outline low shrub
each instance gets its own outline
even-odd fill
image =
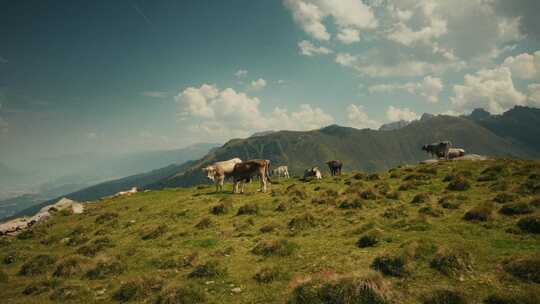
[[[421,208],[417,211],[421,214],[423,214],[434,217],[440,217],[444,214],[441,210],[434,208],[431,206],[426,206]]]
[[[385,194],[385,197],[388,199],[395,200],[399,200],[400,198],[400,193],[397,191],[390,191]]]
[[[61,303],[70,302],[74,302],[81,303],[86,302],[84,299],[91,296],[90,290],[86,286],[76,285],[71,284],[69,285],[64,285],[59,287],[54,290],[50,296],[50,299]]]
[[[398,191],[402,191],[417,190],[418,188],[418,187],[415,183],[411,182],[405,182],[399,186]]]
[[[42,274],[46,273],[49,268],[56,262],[56,258],[50,255],[41,254],[34,257],[22,265],[19,271],[19,275],[28,276]]]
[[[318,304],[327,303],[351,303],[383,304],[391,302],[392,294],[389,284],[384,281],[380,276],[369,276],[367,277],[345,277],[334,281],[324,282],[315,280],[309,281],[298,286],[293,291],[288,302],[291,304],[310,304],[314,303]]]
[[[187,276],[190,278],[211,278],[224,276],[227,272],[225,268],[220,267],[219,263],[216,261],[209,261],[204,264],[196,266],[194,270]]]
[[[107,222],[115,219],[119,217],[118,213],[111,212],[107,212],[98,216],[95,221],[96,224],[103,224]]]
[[[358,195],[362,198],[366,200],[375,200],[377,197],[373,190],[369,189],[364,191],[363,191]]]
[[[519,202],[521,203],[516,203],[504,205],[499,211],[501,214],[510,215],[508,216],[517,215],[529,214],[534,211],[532,207],[528,204],[523,202]]]
[[[444,274],[449,276],[454,275],[458,275],[462,273],[467,271],[472,270],[472,259],[471,254],[463,250],[450,250],[437,253],[435,257],[431,260],[430,265],[433,268]]]
[[[405,217],[409,216],[408,215],[404,207],[405,206],[396,206],[398,207],[393,207],[385,209],[385,210],[381,216],[385,218],[392,219],[397,219]]]
[[[86,272],[85,277],[92,280],[103,279],[108,277],[121,274],[125,271],[126,267],[118,261],[99,261],[95,267]]]
[[[540,303],[540,295],[532,291],[516,291],[504,293],[500,292],[493,294],[489,295],[483,302],[485,304],[535,304]]]
[[[504,270],[514,276],[526,281],[540,283],[540,255],[533,256],[521,258],[516,258],[512,260],[506,262],[503,266]]]
[[[194,285],[185,285],[187,286],[170,287],[164,290],[158,297],[155,302],[157,304],[174,304],[178,303],[183,304],[193,304],[206,303],[207,299],[204,289],[198,286]]]
[[[167,229],[167,226],[162,224],[157,226],[153,225],[143,227],[140,233],[140,236],[142,240],[150,240],[155,239],[161,236],[166,233]]]
[[[54,272],[53,271],[53,276],[58,277],[71,277],[78,274],[82,271],[82,269],[80,265],[81,261],[81,259],[76,257],[72,257],[70,258],[69,258],[59,262]]]
[[[417,260],[424,260],[430,258],[436,252],[438,247],[435,243],[428,239],[419,239],[417,240],[413,240],[406,242],[400,246],[401,253],[408,259]]]
[[[302,230],[314,227],[318,224],[314,216],[309,213],[305,213],[303,214],[295,217],[290,220],[288,224],[288,228],[291,230],[295,231]]]
[[[369,233],[371,234],[362,235],[356,243],[356,246],[360,248],[372,247],[379,243],[380,241],[380,237],[379,235],[374,233]]]
[[[267,284],[285,277],[284,274],[279,268],[275,267],[267,267],[260,269],[253,277],[256,282],[263,284]]]
[[[465,220],[470,221],[486,221],[490,219],[493,211],[493,206],[490,202],[486,202],[477,205],[465,213],[464,218]]]
[[[502,204],[515,201],[517,198],[517,196],[516,195],[504,192],[497,194],[493,199],[494,202]]]
[[[293,254],[297,250],[298,246],[295,242],[289,241],[285,239],[277,240],[265,241],[259,242],[251,251],[253,254],[267,257],[272,256],[289,256]]]
[[[448,184],[447,189],[453,191],[465,191],[469,189],[470,189],[471,185],[469,181],[464,177],[463,176],[459,176],[454,179]]]
[[[206,217],[202,219],[195,225],[195,228],[200,229],[205,229],[210,228],[213,224],[213,223],[210,218]]]
[[[362,172],[359,172],[355,173],[352,177],[353,179],[360,180],[367,180],[368,177],[367,174],[366,174]]]
[[[380,174],[375,173],[371,173],[373,174],[368,175],[367,179],[371,181],[379,180],[381,179],[379,175]]]
[[[406,259],[401,256],[393,256],[386,255],[380,256],[375,258],[371,265],[372,268],[384,274],[389,276],[402,277],[407,276],[409,273],[406,267]]]
[[[232,210],[233,206],[232,202],[227,200],[228,201],[224,201],[210,208],[210,213],[214,214],[215,215],[227,214],[228,213]]]
[[[23,289],[22,293],[25,295],[38,295],[49,291],[57,287],[60,283],[58,280],[54,279],[47,279],[45,280],[33,281]]]
[[[430,195],[426,193],[420,193],[416,195],[415,195],[411,201],[412,204],[421,204],[429,202],[431,199]]]
[[[151,296],[152,294],[160,291],[162,287],[162,282],[153,278],[150,275],[148,278],[142,279],[134,279],[124,283],[115,291],[113,295],[113,299],[120,302],[136,301],[140,302],[145,299]]]
[[[338,207],[338,208],[343,209],[359,209],[363,208],[363,205],[361,201],[357,198],[348,198],[340,203]]]
[[[428,295],[424,297],[422,303],[427,304],[465,304],[469,303],[469,302],[466,296],[460,292],[453,290],[445,289],[441,289],[435,291]]]
[[[282,212],[286,211],[289,208],[287,204],[285,203],[281,203],[276,207],[275,211],[278,212]]]
[[[259,208],[257,204],[252,204],[246,204],[240,207],[237,212],[237,215],[255,215],[259,213]]]
[[[520,229],[527,232],[536,234],[540,233],[540,216],[528,216],[530,217],[523,218],[519,220],[517,224]]]
[[[440,198],[438,202],[441,207],[447,209],[458,209],[459,207],[462,203],[462,201],[458,200],[455,196],[451,195],[448,195],[441,198]]]
[[[263,226],[258,230],[262,233],[269,233],[274,231],[278,226],[277,224],[271,223],[272,224],[268,224]]]

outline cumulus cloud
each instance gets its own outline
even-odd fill
[[[419,115],[410,109],[406,107],[404,108],[400,108],[392,106],[389,106],[386,113],[387,118],[390,122],[401,121],[410,121],[415,120],[419,118]]]
[[[290,112],[286,109],[277,107],[270,113],[263,113],[260,109],[261,101],[256,97],[252,97],[242,92],[236,92],[232,87],[221,90],[214,85],[204,84],[200,87],[188,87],[178,94],[175,98],[179,108],[179,116],[182,123],[187,125],[187,129],[192,132],[206,134],[219,137],[246,136],[255,132],[274,129],[302,130],[317,129],[334,122],[334,118],[318,107],[314,107],[308,104],[304,104],[296,111]]]
[[[316,47],[315,45],[310,42],[306,40],[304,40],[298,43],[299,51],[301,55],[310,56],[328,54],[332,53],[332,50],[329,49],[321,46],[320,47]]]
[[[427,101],[433,103],[437,103],[439,100],[439,95],[443,88],[443,84],[440,78],[430,76],[426,76],[421,82],[411,82],[400,84],[381,84],[375,85],[368,87],[369,93],[384,92],[393,92],[402,90],[407,92],[411,94],[415,94],[423,97]]]
[[[239,78],[246,76],[248,73],[248,71],[243,69],[238,69],[240,70],[236,71],[234,75]]]
[[[529,84],[528,87],[528,91],[529,95],[528,100],[529,98],[529,104],[533,106],[540,107],[540,83],[536,83],[534,84]]]
[[[314,38],[320,40],[328,40],[332,37],[324,23],[325,19],[330,16],[343,35],[343,29],[373,29],[379,25],[371,8],[361,1],[353,0],[284,0],[283,2],[286,8],[290,10],[296,23],[309,35]]]
[[[370,119],[367,113],[363,109],[363,105],[358,105],[350,104],[347,108],[348,125],[349,125],[355,128],[362,129],[367,128],[374,129],[378,129],[381,125],[378,121]]]
[[[168,92],[160,91],[145,91],[141,93],[143,94],[142,95],[147,97],[156,98],[164,98],[168,97]]]
[[[357,61],[357,57],[352,55],[348,53],[338,53],[335,59],[335,61],[339,64],[343,66],[354,66],[355,62]]]
[[[342,42],[346,44],[349,44],[360,41],[360,33],[358,30],[351,28],[343,28],[342,30],[341,28],[337,36],[337,39]]]
[[[508,67],[497,67],[493,69],[483,69],[473,74],[466,74],[464,78],[464,85],[455,85],[453,88],[454,96],[450,98],[452,104],[458,111],[469,110],[476,108],[483,108],[492,113],[499,114],[507,110],[516,105],[525,105],[527,98],[524,94],[518,91],[514,86],[512,78],[512,73]]]
[[[252,90],[260,90],[265,87],[266,87],[267,83],[263,78],[260,78],[251,82],[249,88]]]
[[[505,59],[502,65],[503,66],[510,68],[513,76],[524,79],[540,79],[540,51],[536,51],[536,52],[532,54],[524,53],[518,55],[514,57],[510,56]]]

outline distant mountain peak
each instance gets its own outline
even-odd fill
[[[250,136],[249,136],[250,138],[264,136],[269,135],[276,132],[277,131],[271,130],[266,130],[268,131],[263,131],[254,133]]]
[[[381,131],[386,131],[397,130],[402,128],[405,127],[411,123],[411,121],[399,120],[400,121],[391,122],[386,124],[380,125],[382,126],[378,129]]]
[[[488,118],[491,116],[491,113],[490,113],[482,108],[475,108],[470,115],[471,118],[475,120],[480,120]]]
[[[423,121],[431,119],[435,117],[435,115],[429,113],[425,113],[421,116],[420,120]]]

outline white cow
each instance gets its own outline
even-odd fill
[[[286,166],[280,166],[272,170],[272,175],[280,178],[282,177],[287,178],[291,177],[289,176],[288,167]]]
[[[450,148],[448,152],[448,156],[450,160],[451,159],[463,156],[466,154],[465,150],[460,148]]]
[[[125,191],[121,191],[119,192],[114,195],[115,197],[129,195],[127,196],[137,193],[139,191],[137,187],[133,187],[129,190]]]
[[[202,169],[203,171],[207,173],[207,177],[215,183],[216,187],[216,192],[222,190],[225,178],[227,176],[232,173],[234,168],[235,164],[243,162],[240,158],[237,157],[232,159],[225,161],[216,162]]]
[[[304,179],[307,179],[313,177],[316,179],[322,179],[322,175],[321,172],[318,167],[312,167],[314,168],[306,169],[304,172]]]

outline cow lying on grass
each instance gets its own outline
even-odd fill
[[[216,187],[216,192],[222,191],[223,186],[225,178],[230,175],[233,170],[235,165],[243,161],[239,158],[235,158],[225,161],[215,162],[215,163],[204,168],[202,170],[207,173],[207,177],[215,183]]]
[[[270,160],[255,159],[257,160],[251,160],[235,164],[233,169],[230,175],[233,179],[233,193],[243,193],[244,189],[245,183],[250,181],[252,178],[257,177],[259,178],[261,185],[260,191],[265,192],[267,191],[267,182],[271,182],[269,176],[269,172]],[[241,189],[238,188],[241,182]]]
[[[312,167],[314,168],[306,169],[304,172],[304,180],[307,180],[311,178],[320,179],[322,179],[322,175],[321,172],[318,167]]]

